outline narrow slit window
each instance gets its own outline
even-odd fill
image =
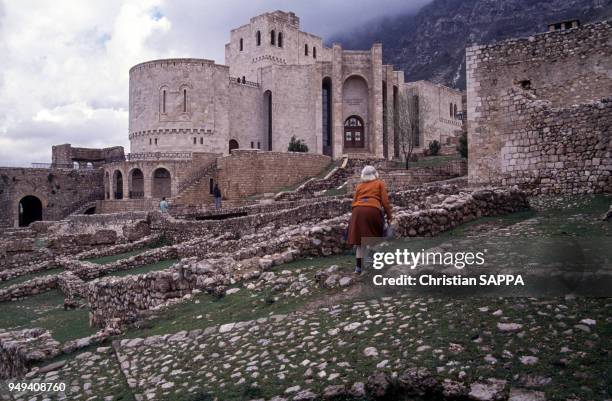
[[[200,144],[203,145],[203,137],[200,137]]]
[[[308,44],[305,44],[304,51],[305,56],[308,56],[309,55],[309,51]]]
[[[313,55],[313,58],[317,58],[317,51],[316,47],[313,47],[312,51]]]
[[[185,89],[183,89],[183,112],[186,113],[187,111],[187,90]]]
[[[282,48],[283,46],[283,36],[282,32],[279,32],[278,35],[278,39],[277,41],[278,47]]]
[[[240,38],[239,45],[240,52],[241,51],[243,51],[243,38]]]
[[[166,90],[163,90],[162,95],[162,113],[166,113]]]
[[[270,34],[270,41],[271,45],[275,45],[276,43],[276,34],[274,30],[272,30]]]
[[[261,45],[261,33],[262,32],[258,31],[256,33],[256,45],[259,46]]]

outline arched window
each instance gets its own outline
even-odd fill
[[[309,55],[309,51],[308,44],[305,44],[304,51],[305,56],[308,56]]]
[[[313,55],[313,58],[317,58],[317,51],[316,47],[313,47],[312,51]]]
[[[457,118],[457,106],[458,105],[454,104],[453,109],[453,117],[456,118]]]
[[[200,137],[200,144],[203,145],[203,137]]]
[[[283,36],[282,32],[279,32],[278,35],[278,39],[277,44],[278,42],[278,47],[283,47]]]
[[[271,45],[275,45],[276,43],[276,35],[275,30],[272,30],[270,33],[270,43]]]
[[[453,115],[453,106],[451,102],[449,105],[449,116],[452,117]]]
[[[212,194],[213,194],[214,186],[214,182],[213,178],[210,178],[209,181],[209,193]]]
[[[197,143],[197,139],[195,136],[193,139],[193,144],[196,145]]]
[[[187,111],[187,89],[183,89],[183,112],[186,113]]]
[[[243,51],[243,38],[240,38],[239,45],[240,52],[241,51]]]
[[[331,78],[327,77],[322,80],[322,120],[323,142],[323,152],[325,155],[332,156],[332,108],[332,83]]]
[[[259,46],[261,45],[261,33],[262,32],[258,31],[256,33],[256,45]]]
[[[254,142],[252,141],[251,140],[250,145],[251,149],[255,148],[254,147]]]
[[[166,113],[166,91],[165,88],[162,92],[162,113]]]

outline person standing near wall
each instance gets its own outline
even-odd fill
[[[163,197],[159,204],[160,210],[161,213],[164,214],[168,212],[168,206],[169,208],[168,202],[167,202],[165,197]]]
[[[365,166],[362,171],[361,176],[361,182],[356,186],[352,209],[351,219],[349,225],[347,243],[356,247],[356,264],[355,273],[360,275],[363,265],[363,259],[367,250],[365,245],[362,243],[362,239],[370,237],[382,237],[384,230],[384,213],[388,222],[392,220],[392,212],[386,187],[383,181],[378,178],[378,173],[373,166]]]
[[[217,210],[221,209],[221,203],[222,195],[217,183],[216,182],[213,189],[213,193],[215,200],[215,207]]]

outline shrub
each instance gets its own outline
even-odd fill
[[[308,152],[308,146],[300,139],[296,139],[296,137],[292,136],[288,147],[288,151],[293,152]]]
[[[439,141],[435,140],[433,140],[433,141],[429,143],[429,150],[428,154],[432,156],[434,156],[438,155],[441,146]]]
[[[457,149],[461,156],[461,157],[466,158],[468,157],[468,144],[467,133],[463,132],[459,138],[457,146]]]

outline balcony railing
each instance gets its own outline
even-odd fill
[[[234,77],[230,77],[229,80],[232,83],[234,83],[248,86],[252,87],[259,88],[259,83],[251,81],[248,81],[244,79]]]
[[[151,152],[131,153],[127,155],[127,161],[142,160],[149,160],[172,159],[179,159],[184,160],[192,158],[192,152],[174,152],[168,151],[166,152]]]

